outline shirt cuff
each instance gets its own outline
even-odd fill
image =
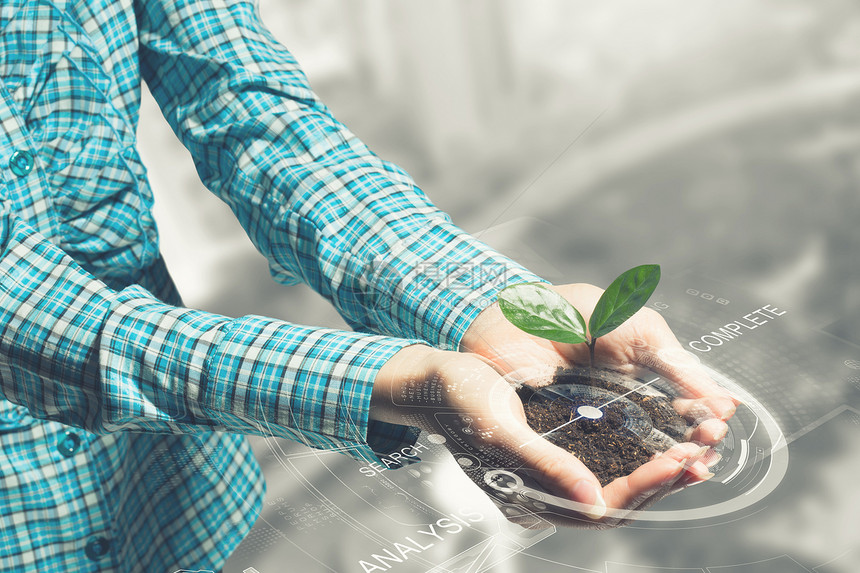
[[[411,445],[417,435],[414,429],[386,424],[371,424],[368,416],[373,382],[379,369],[401,348],[421,341],[301,326],[255,315],[233,319],[201,311],[165,305],[136,285],[120,292],[103,331],[100,351],[101,373],[105,386],[106,430],[120,430],[189,432],[215,430],[289,438],[315,448],[338,450],[365,461],[379,461],[374,449],[381,455]]]

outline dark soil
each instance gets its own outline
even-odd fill
[[[675,440],[682,441],[687,427],[686,421],[675,412],[668,397],[644,395],[614,381],[621,379],[618,373],[558,370],[552,384],[573,384],[598,388],[624,398],[604,406],[606,399],[581,402],[543,392],[538,392],[526,385],[518,390],[529,425],[541,435],[564,425],[544,438],[570,451],[588,467],[604,486],[618,477],[628,475],[645,463],[659,450],[665,449],[668,445],[655,445],[653,440],[643,440],[642,426],[646,428],[644,434],[652,427]],[[572,422],[577,417],[577,409],[580,405],[601,406],[602,417],[596,420],[582,417]],[[626,399],[639,406],[638,416],[630,416],[630,408],[623,407]],[[632,417],[636,417],[635,424],[630,423]],[[638,424],[638,431],[630,428]]]

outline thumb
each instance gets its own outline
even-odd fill
[[[523,469],[550,493],[577,503],[582,507],[573,507],[595,521],[606,515],[607,506],[602,494],[602,488],[596,476],[577,458],[569,452],[549,442],[526,426],[520,429],[520,438],[527,437],[518,450]]]

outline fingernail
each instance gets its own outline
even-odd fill
[[[704,461],[705,465],[709,468],[715,465],[722,459],[722,455],[715,452],[710,455],[705,457],[707,458]]]
[[[677,463],[677,465],[672,475],[676,475],[681,472],[685,470],[690,459],[689,457],[685,457]]]
[[[599,488],[587,480],[581,480],[573,487],[573,495],[575,500],[585,505],[590,505],[590,508],[583,511],[585,515],[592,519],[597,520],[601,518],[606,514],[607,506]]]
[[[730,398],[726,399],[730,402],[721,410],[720,415],[721,419],[726,420],[732,417],[736,411],[736,407],[734,401]]]
[[[597,520],[601,519],[606,513],[607,509],[607,505],[600,492],[596,490],[595,501],[591,511],[587,512],[586,511],[586,515],[592,519]]]
[[[714,477],[715,473],[707,473],[696,477],[695,480],[689,482],[679,487],[675,488],[670,491],[670,494],[678,493],[679,492],[690,487],[703,483],[709,480]]]
[[[690,468],[692,472],[696,475],[700,477],[709,474],[708,468],[704,463],[700,461],[696,461]],[[714,474],[710,474],[712,476]]]
[[[698,476],[697,476],[695,480],[688,483],[687,486],[688,487],[700,484],[712,479],[716,474],[708,472]]]
[[[719,441],[723,439],[726,435],[728,430],[728,426],[724,424],[721,428],[713,433],[713,438],[711,438],[715,441]]]
[[[692,442],[684,445],[684,449],[686,454],[684,460],[696,459],[702,456],[710,449],[709,446],[705,446]]]

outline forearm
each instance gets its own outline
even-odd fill
[[[189,433],[213,430],[288,437],[316,447],[340,448],[362,458],[373,458],[369,441],[378,447],[415,439],[411,429],[372,425],[368,416],[373,382],[379,370],[399,350],[415,341],[300,326],[261,317],[230,318],[165,304],[137,286],[116,292],[86,273],[62,251],[11,214],[0,216],[0,327],[0,396],[27,407],[34,417],[59,421],[95,432],[126,431]]]
[[[314,94],[294,58],[262,28],[250,2],[234,2],[219,8],[212,2],[154,1],[138,4],[142,70],[167,119],[195,158],[202,180],[231,206],[256,245],[268,258],[273,277],[281,282],[304,281],[330,300],[353,328],[400,337],[419,338],[444,348],[456,349],[468,325],[503,285],[539,279],[462,231],[434,206],[402,169],[379,158],[333,116]],[[167,23],[169,9],[178,12],[184,29]]]

